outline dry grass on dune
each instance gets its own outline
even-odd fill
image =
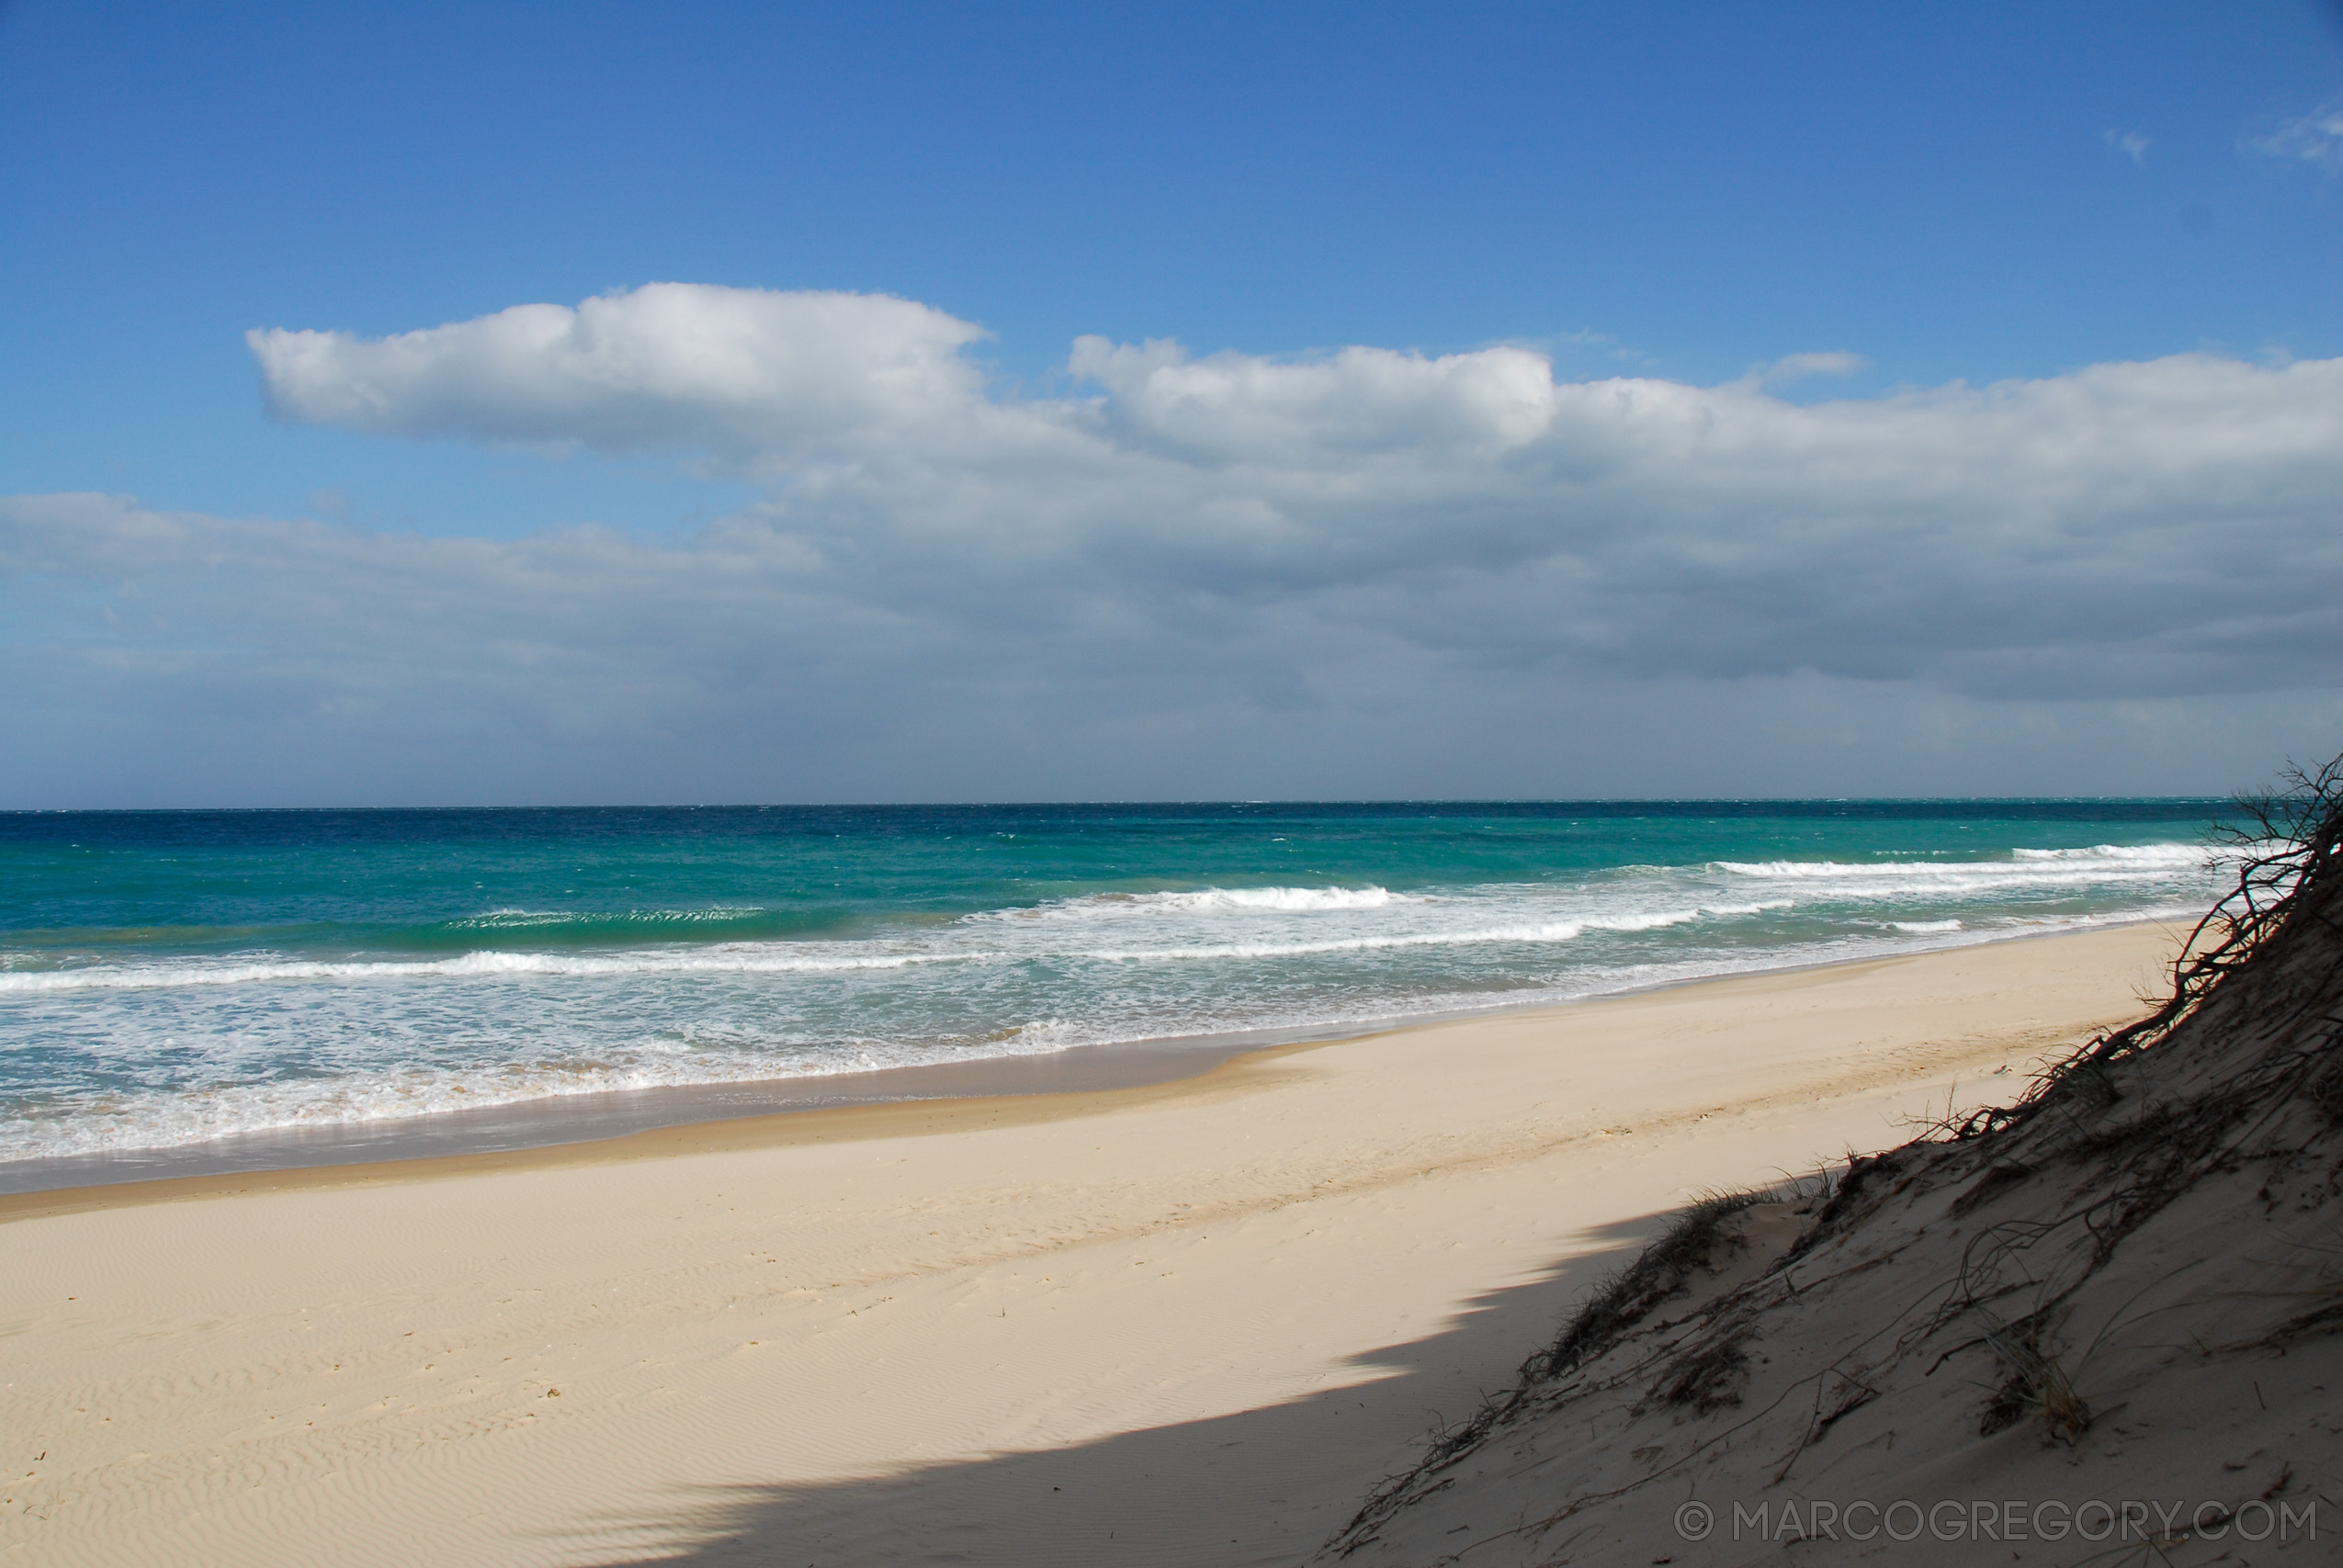
[[[2139,1022],[2104,1034],[2038,1079],[2028,1095],[1786,1191],[1717,1197],[1692,1208],[1662,1240],[1589,1301],[1508,1391],[1376,1492],[1319,1560],[1369,1564],[1726,1563],[1758,1562],[2134,1562],[2323,1561],[2343,1532],[2343,761],[2248,806],[2238,884],[2182,951],[2170,999]]]

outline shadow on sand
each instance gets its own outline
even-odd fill
[[[1205,1420],[1133,1431],[1059,1449],[1013,1452],[858,1480],[709,1488],[681,1499],[670,1518],[594,1521],[629,1535],[682,1543],[636,1556],[597,1558],[603,1568],[653,1562],[748,1568],[888,1568],[906,1564],[976,1564],[1012,1568],[1085,1568],[1092,1564],[1160,1564],[1170,1568],[1300,1563],[1344,1525],[1379,1480],[1413,1463],[1429,1432],[1469,1418],[1482,1396],[1510,1387],[1522,1360],[1551,1339],[1567,1312],[1672,1217],[1657,1213],[1586,1233],[1582,1245],[1525,1281],[1471,1298],[1434,1334],[1353,1357],[1319,1389],[1300,1398]]]

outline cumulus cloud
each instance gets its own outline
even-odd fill
[[[916,428],[962,410],[979,393],[979,374],[957,355],[982,329],[927,307],[891,297],[809,292],[790,293],[660,284],[568,306],[522,304],[483,318],[369,341],[330,331],[255,330],[246,336],[277,418],[389,435],[461,434],[488,440],[571,442],[622,452],[685,443],[751,454],[778,445],[808,446],[882,431]]]
[[[2247,148],[2281,161],[2308,164],[2332,172],[2343,170],[2343,104],[2330,104],[2310,114],[2285,120],[2269,131],[2246,138]]]
[[[662,757],[793,757],[865,758],[867,771],[803,790],[872,793],[871,771],[954,795],[1260,790],[1270,755],[1386,758],[1385,790],[1473,791],[1491,783],[1387,771],[1444,724],[1523,746],[1556,715],[1666,729],[1639,691],[1723,728],[1772,712],[1792,735],[1847,728],[1823,714],[1967,704],[2166,705],[2333,685],[2343,620],[2343,360],[2261,367],[2200,354],[2033,379],[1795,404],[1766,391],[1777,375],[1855,369],[1855,355],[1796,355],[1767,375],[1713,388],[1641,378],[1556,382],[1545,356],[1515,346],[1435,356],[1364,346],[1299,360],[1080,339],[1063,397],[1001,396],[963,353],[979,329],[907,300],[662,285],[568,309],[538,306],[371,343],[328,333],[255,333],[253,347],[278,417],[385,433],[707,453],[768,480],[766,502],[680,542],[572,529],[509,543],[380,535],[338,525],[164,514],[108,496],[0,501],[0,602],[14,605],[12,662],[62,691],[100,690],[182,714],[228,708],[504,749],[643,747]],[[1073,737],[1134,772],[1057,786]]]
[[[1556,390],[1549,362],[1542,355],[1511,346],[1432,358],[1375,348],[1352,346],[1320,362],[1294,365],[1228,353],[1194,363],[1177,344],[1156,339],[1136,348],[1088,335],[1077,340],[1068,367],[1077,377],[1104,386],[1109,397],[1100,409],[1115,434],[1180,452],[1206,462],[1247,457],[1289,463],[1341,453],[1443,449],[1490,457],[1524,446],[1545,433],[1554,415]]]
[[[961,352],[979,328],[899,299],[661,285],[567,309],[540,305],[368,344],[333,333],[255,333],[255,350],[278,414],[368,430],[714,450],[776,479],[756,526],[835,574],[822,592],[969,632],[1009,604],[1025,626],[1057,624],[1079,605],[1132,625],[1276,602],[1473,657],[1717,676],[1800,671],[1932,682],[1954,689],[2149,694],[2285,681],[2334,643],[2343,477],[2343,360],[2264,367],[2202,355],[2092,367],[2064,377],[1797,405],[1767,395],[1766,385],[1862,367],[1849,352],[1791,355],[1754,380],[1707,389],[1642,378],[1556,383],[1545,355],[1513,346],[1438,356],[1360,346],[1302,361],[1080,338],[1068,361],[1073,397],[995,399]]]
[[[2144,166],[2146,153],[2153,144],[2153,139],[2137,130],[2119,131],[2111,128],[2103,132],[2103,139],[2107,145],[2126,156],[2137,166]]]

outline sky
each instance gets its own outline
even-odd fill
[[[0,807],[792,801],[2220,794],[2343,749],[2343,8],[2305,0],[2077,5],[285,6],[0,3]]]

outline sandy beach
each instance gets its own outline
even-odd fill
[[[1670,1210],[1707,1190],[1771,1181],[1909,1136],[1915,1122],[2015,1095],[2033,1066],[2161,989],[2175,932],[2136,926],[1684,987],[1252,1054],[1184,1081],[1117,1090],[816,1111],[516,1153],[0,1198],[0,1561],[30,1563],[1294,1563],[1312,1552],[1436,1425],[1462,1420]]]

